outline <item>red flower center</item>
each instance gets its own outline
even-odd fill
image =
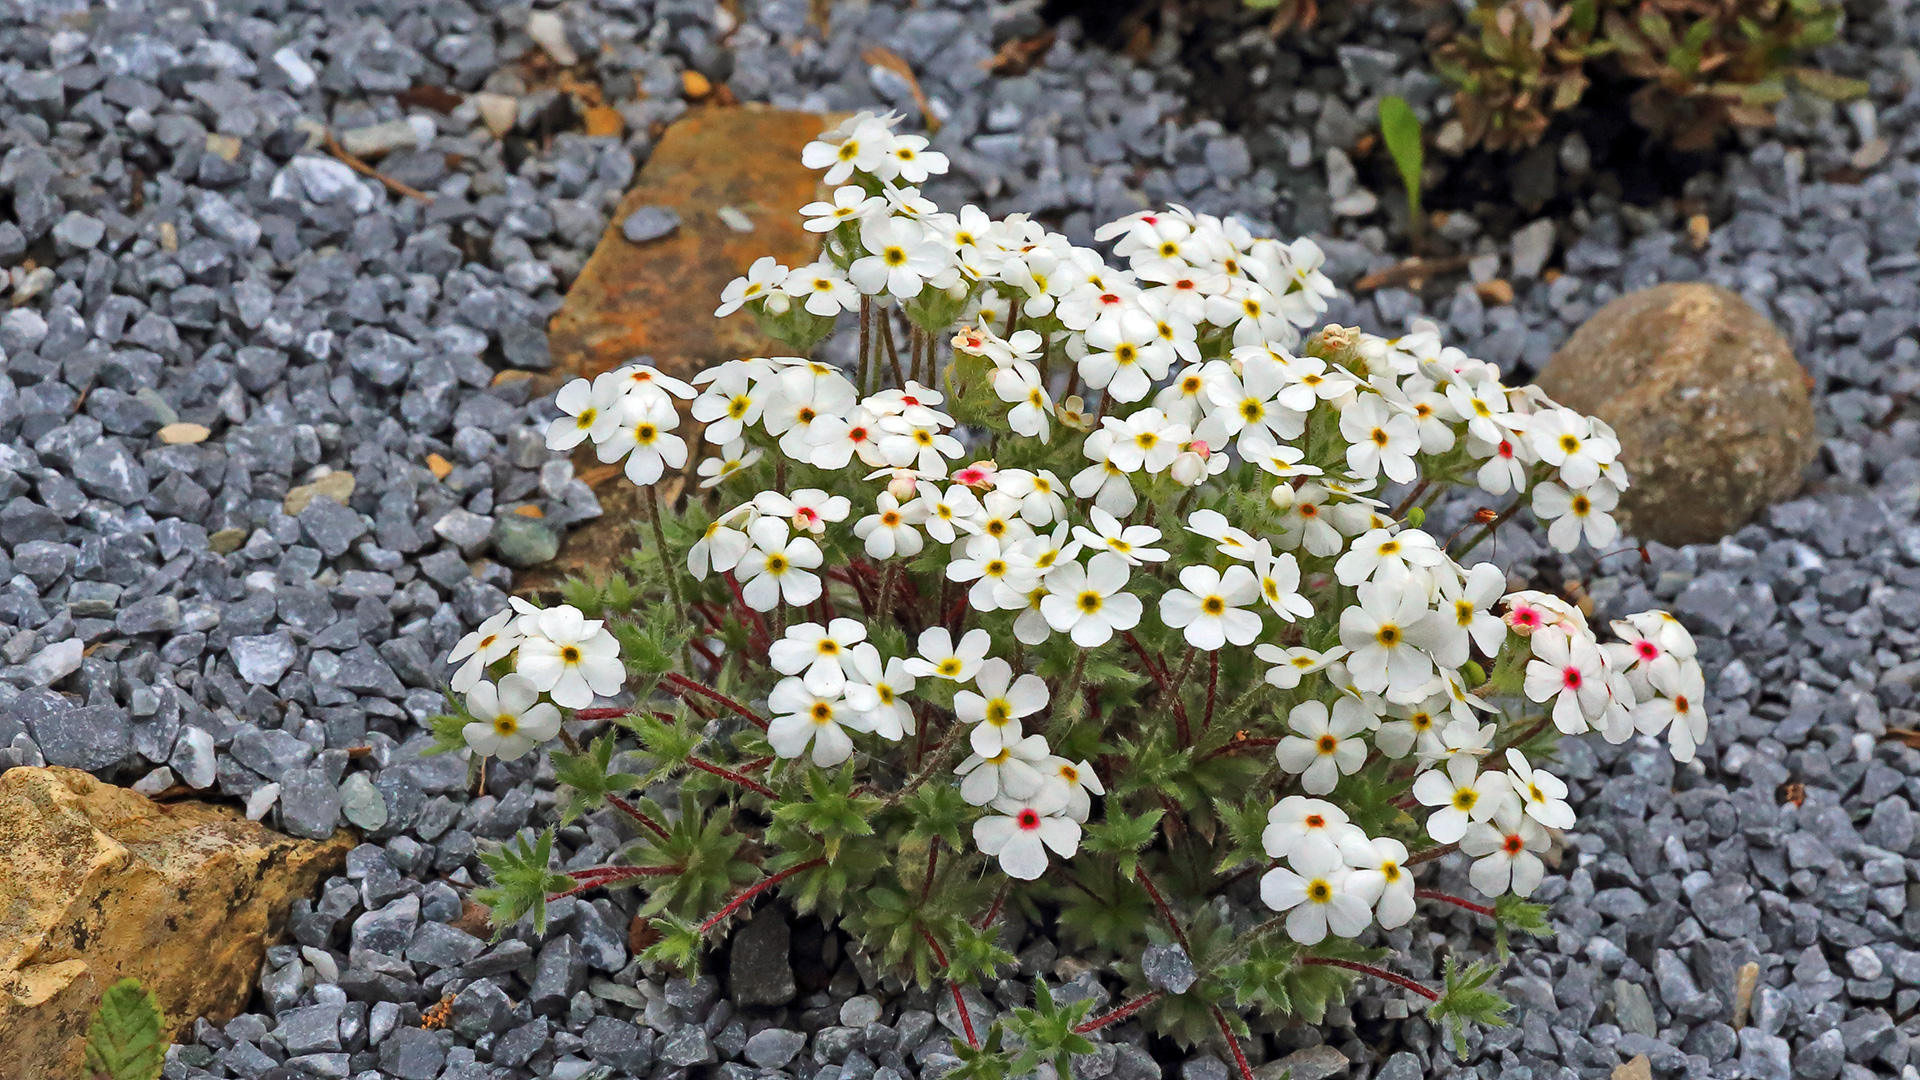
[[[1021,829],[1030,831],[1038,829],[1040,822],[1040,816],[1033,809],[1022,809],[1016,819],[1018,824]]]
[[[1503,845],[1503,850],[1510,856],[1516,855],[1524,850],[1524,842],[1521,836],[1515,834],[1506,836]]]
[[[1563,680],[1566,688],[1578,690],[1582,684],[1582,674],[1578,669],[1568,668],[1563,671]]]

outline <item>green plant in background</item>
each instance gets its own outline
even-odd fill
[[[1557,5],[1541,0],[1478,0],[1467,16],[1470,28],[1442,45],[1433,56],[1437,70],[1456,86],[1456,112],[1465,128],[1465,145],[1511,151],[1538,143],[1553,116],[1576,106],[1597,76],[1612,76],[1642,83],[1628,101],[1633,120],[1645,129],[1682,150],[1703,149],[1731,125],[1764,126],[1772,122],[1770,107],[1784,97],[1788,77],[1825,98],[1844,99],[1865,93],[1866,84],[1795,64],[1808,51],[1834,39],[1842,12],[1836,0],[1581,0]]]
[[[84,1050],[87,1080],[155,1080],[160,1076],[168,1044],[163,1035],[163,1015],[152,992],[145,989],[137,979],[126,978],[106,990],[91,1020]]]
[[[1396,166],[1405,189],[1410,230],[1416,233],[1420,231],[1423,221],[1421,210],[1421,188],[1424,165],[1424,148],[1420,121],[1403,98],[1391,95],[1382,99],[1379,106],[1379,116],[1383,141]]]

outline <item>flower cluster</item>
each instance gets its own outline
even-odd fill
[[[1308,334],[1334,293],[1314,243],[1257,238],[1239,223],[1175,208],[1132,215],[1099,230],[1120,266],[1025,217],[941,212],[914,187],[948,163],[886,117],[858,114],[805,149],[835,191],[802,211],[824,243],[819,261],[793,271],[764,258],[728,287],[718,314],[748,311],[796,355],[730,360],[682,382],[641,363],[562,390],[548,445],[565,451],[585,441],[642,485],[687,464],[680,401],[713,451],[696,468],[714,501],[672,521],[656,506],[654,559],[636,565],[642,593],[667,594],[684,633],[647,649],[659,663],[628,689],[709,722],[742,721],[728,762],[706,761],[660,728],[636,724],[643,748],[772,806],[767,836],[795,848],[767,885],[804,873],[799,895],[840,910],[891,960],[956,969],[968,870],[994,860],[1008,881],[1044,886],[1056,857],[1079,905],[1102,894],[1076,873],[1090,858],[1144,889],[1179,937],[1181,916],[1150,880],[1180,846],[1182,867],[1266,865],[1259,893],[1302,953],[1415,917],[1414,868],[1458,848],[1483,894],[1531,894],[1551,832],[1574,824],[1565,784],[1537,766],[1559,734],[1662,735],[1683,761],[1707,735],[1700,669],[1684,628],[1658,611],[1614,623],[1619,642],[1600,643],[1577,604],[1510,585],[1495,565],[1464,560],[1526,503],[1560,550],[1615,540],[1611,511],[1628,482],[1612,432],[1449,346],[1429,324],[1392,339],[1333,324]],[[562,607],[498,617],[455,651],[474,715],[530,705],[538,692],[573,710],[623,690],[600,624]],[[1451,538],[1423,531],[1427,507],[1459,486],[1511,500]],[[849,367],[806,356],[828,333],[858,334]],[[467,732],[474,750],[514,750],[479,722]],[[860,829],[828,810],[864,798]],[[892,855],[848,863],[844,851],[861,843]],[[603,712],[668,716],[641,700]],[[512,663],[496,690],[476,680]]]

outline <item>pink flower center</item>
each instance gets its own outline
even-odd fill
[[[1659,649],[1651,641],[1641,640],[1635,646],[1636,651],[1643,660],[1651,661],[1659,657]]]
[[[1498,447],[1498,455],[1503,458],[1512,459],[1514,452],[1514,448],[1510,441],[1502,440]]]
[[[1579,669],[1570,667],[1563,670],[1563,683],[1567,689],[1578,690],[1582,684],[1583,677]]]
[[[1039,829],[1040,817],[1033,809],[1024,809],[1019,812],[1016,819],[1017,823],[1022,830],[1031,831]]]

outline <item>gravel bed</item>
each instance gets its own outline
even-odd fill
[[[754,0],[739,23],[691,0],[580,0],[539,11],[473,0],[260,0],[222,5],[25,0],[0,16],[0,300],[0,767],[52,761],[156,792],[176,786],[239,800],[295,836],[361,829],[347,872],[295,907],[292,943],[272,949],[255,1009],[173,1051],[168,1077],[559,1078],[621,1076],[905,1080],[944,1072],[959,1020],[944,997],[898,988],[816,923],[763,907],[697,982],[663,978],[630,959],[631,893],[560,902],[544,937],[524,928],[489,946],[463,918],[478,845],[542,820],[553,803],[551,775],[527,761],[494,767],[476,799],[459,760],[420,757],[448,646],[504,603],[512,573],[599,506],[535,433],[552,408],[508,372],[547,367],[543,326],[650,146],[648,132],[682,112],[682,72],[695,69],[745,99],[813,109],[916,108],[907,82],[860,54],[882,44],[911,62],[944,125],[935,143],[956,165],[934,196],[1044,214],[1084,241],[1094,224],[1160,201],[1240,216],[1280,235],[1321,234],[1341,283],[1395,261],[1394,190],[1369,190],[1345,154],[1383,91],[1430,106],[1440,89],[1412,65],[1426,16],[1377,0],[1299,43],[1246,34],[1215,45],[1216,60],[1262,75],[1226,131],[1171,38],[1141,67],[1081,42],[1070,22],[1031,73],[991,77],[981,66],[1003,42],[1042,30],[1037,3],[836,4],[823,40],[804,0]],[[1291,1027],[1255,1041],[1268,1076],[1597,1076],[1644,1052],[1658,1075],[1862,1080],[1912,1069],[1920,991],[1920,917],[1910,915],[1920,752],[1882,734],[1920,725],[1920,420],[1902,413],[1920,382],[1919,38],[1901,6],[1864,5],[1822,63],[1874,83],[1868,108],[1787,108],[1781,128],[1689,182],[1686,193],[1720,223],[1696,250],[1677,205],[1641,210],[1580,186],[1581,147],[1560,144],[1522,180],[1575,192],[1556,217],[1493,223],[1453,214],[1446,237],[1518,291],[1513,305],[1488,307],[1471,285],[1376,292],[1331,317],[1389,331],[1427,313],[1473,353],[1524,373],[1612,295],[1662,280],[1726,283],[1780,323],[1817,380],[1824,451],[1808,494],[1721,544],[1608,561],[1604,574],[1508,529],[1496,553],[1518,576],[1584,583],[1602,612],[1668,605],[1691,626],[1712,681],[1715,735],[1692,767],[1647,744],[1569,743],[1564,758],[1582,819],[1539,897],[1553,903],[1555,936],[1519,944],[1507,982],[1516,1024],[1476,1039],[1463,1065],[1401,998],[1370,991],[1319,1028]],[[515,61],[536,42],[590,57],[630,136],[585,138],[556,90],[528,87]],[[1212,1054],[1189,1057],[1126,1023],[1074,1067],[1081,1080],[1229,1080]],[[1016,924],[1021,970],[972,999],[977,1018],[1020,1002],[1034,974],[1104,1003],[1101,972]],[[475,101],[444,115],[395,98],[417,83],[521,97],[511,138],[496,138]],[[383,173],[434,196],[430,206],[355,176],[312,145],[316,123],[381,157]],[[1438,947],[1477,936],[1471,921],[1440,916],[1424,932],[1387,935],[1408,974],[1434,979]],[[623,822],[593,815],[559,837],[570,866],[601,861],[627,838]],[[1731,1025],[1740,969],[1760,968],[1747,1026]],[[1881,135],[1889,152],[1865,173],[1837,173]],[[170,424],[201,424],[205,441],[165,443]],[[449,998],[442,1027],[421,1028],[423,1012]]]

